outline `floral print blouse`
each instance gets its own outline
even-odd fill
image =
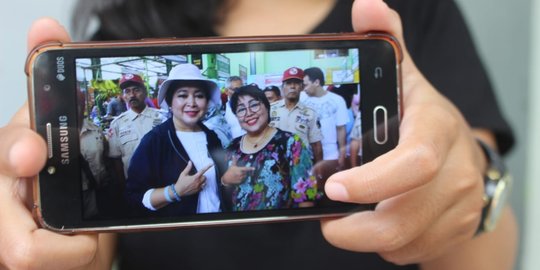
[[[243,182],[235,187],[232,193],[232,211],[241,211],[275,209],[298,207],[299,203],[316,200],[321,196],[317,189],[317,182],[312,173],[312,154],[309,148],[304,144],[299,136],[278,129],[278,131],[266,146],[254,154],[245,154],[240,149],[242,136],[235,139],[228,148],[227,153],[230,167],[233,157],[237,157],[237,166],[246,166],[255,167],[254,171],[248,173]]]

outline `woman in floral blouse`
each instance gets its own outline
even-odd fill
[[[228,148],[229,168],[221,179],[226,194],[222,203],[232,211],[242,211],[276,209],[313,206],[315,201],[320,197],[317,187],[316,179],[312,174],[312,156],[311,152],[298,135],[283,131],[269,126],[269,117],[270,105],[265,95],[257,86],[249,85],[237,89],[231,98],[231,108],[239,120],[241,127],[248,133],[234,139]]]

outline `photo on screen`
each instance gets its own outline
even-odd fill
[[[188,216],[226,212],[273,211],[283,209],[339,207],[339,203],[329,200],[324,193],[325,180],[334,173],[362,164],[361,93],[358,49],[329,49],[304,50],[133,56],[76,59],[77,87],[79,91],[81,188],[84,220],[106,220],[120,217],[133,218]],[[233,98],[235,91],[242,93]],[[185,130],[185,126],[197,128]]]

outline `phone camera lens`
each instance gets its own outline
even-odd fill
[[[47,84],[45,86],[44,84],[43,90],[47,92],[51,90],[51,86]]]

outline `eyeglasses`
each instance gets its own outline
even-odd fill
[[[137,86],[134,86],[130,87],[123,89],[123,93],[126,94],[132,94],[130,93],[136,94],[142,92],[143,89],[141,87]]]
[[[250,112],[255,113],[261,110],[261,102],[257,100],[252,100],[248,102],[248,107],[243,106],[245,105],[238,105],[236,112],[237,117],[243,117],[247,115],[248,108]]]

